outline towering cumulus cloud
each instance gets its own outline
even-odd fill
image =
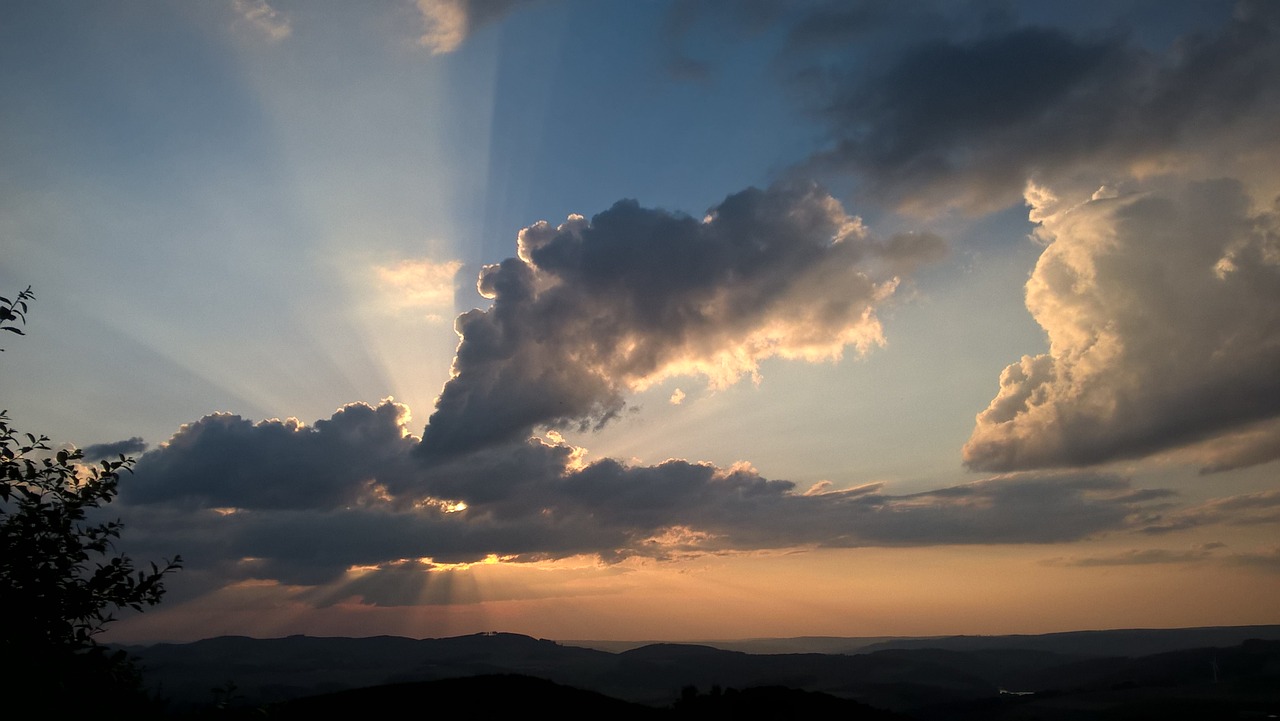
[[[519,232],[518,256],[483,268],[477,288],[494,302],[490,309],[465,312],[455,323],[461,339],[453,369],[423,436],[427,455],[449,454],[525,437],[536,427],[591,426],[607,422],[624,407],[624,395],[674,375],[703,375],[713,387],[724,387],[746,374],[756,375],[759,361],[772,356],[813,361],[839,358],[848,345],[861,353],[884,341],[875,306],[893,293],[902,273],[942,252],[942,241],[929,235],[875,239],[828,194],[811,185],[746,190],[729,197],[700,220],[623,201],[588,221],[576,214],[556,228],[542,221]]]
[[[793,29],[791,59],[828,131],[827,145],[803,167],[849,173],[865,196],[925,215],[953,207],[979,214],[1006,207],[1022,194],[1045,249],[1026,288],[1026,306],[1048,335],[1049,352],[1025,357],[1003,370],[997,395],[980,415],[962,456],[971,469],[1004,471],[1080,466],[1174,452],[1211,472],[1280,458],[1280,248],[1277,244],[1277,120],[1280,108],[1280,3],[1245,0],[1213,7],[1216,26],[1168,27],[1167,34],[1119,29],[1116,19],[1047,26],[1026,7],[982,14],[958,5],[912,4],[932,20],[928,22],[851,3],[817,3]]]
[[[1081,465],[1148,454],[1201,442],[1207,464],[1221,468],[1268,460],[1280,453],[1280,311],[1280,218],[1275,207],[1255,213],[1238,181],[1220,180],[1114,198],[1098,197],[1075,207],[1059,208],[1055,198],[1042,192],[1029,196],[1044,239],[1050,240],[1027,285],[1027,306],[1049,335],[1050,351],[1009,366],[1001,376],[999,393],[979,418],[963,456],[969,466],[987,471]]]

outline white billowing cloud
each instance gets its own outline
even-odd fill
[[[425,28],[419,42],[434,54],[444,54],[456,50],[474,29],[497,20],[519,5],[528,3],[532,0],[417,0],[416,5],[423,17]]]
[[[1153,184],[1153,190],[1116,197],[1107,192],[1073,207],[1042,187],[1026,194],[1041,239],[1048,243],[1026,287],[1026,306],[1048,335],[1050,351],[1009,366],[1001,376],[999,393],[981,415],[963,452],[966,464],[975,469],[1006,470],[1087,465],[1197,445],[1219,468],[1271,459],[1280,440],[1280,373],[1280,248],[1280,206],[1255,208],[1238,181]],[[1218,440],[1227,445],[1225,455],[1210,453]]]
[[[288,16],[273,8],[264,0],[232,0],[234,10],[251,26],[273,40],[281,40],[291,35],[292,29]]]
[[[414,309],[435,314],[452,310],[455,290],[454,283],[458,270],[463,266],[459,260],[437,261],[429,259],[410,259],[388,266],[379,266],[375,268],[379,288],[383,291],[389,306],[398,310]]]
[[[477,287],[494,305],[460,315],[455,324],[461,339],[450,378],[423,435],[427,453],[448,454],[527,437],[535,427],[575,425],[585,428],[607,422],[624,408],[624,395],[673,376],[702,376],[714,387],[725,387],[747,374],[758,379],[758,362],[771,357],[814,361],[839,359],[847,347],[861,354],[885,341],[875,309],[893,294],[903,275],[944,252],[943,242],[930,235],[904,235],[885,240],[874,237],[832,197],[811,185],[750,189],[728,197],[702,220],[622,201],[589,221],[577,214],[556,228],[542,221],[520,232],[517,257],[483,268]]]

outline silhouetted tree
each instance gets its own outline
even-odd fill
[[[44,709],[92,708],[98,713],[123,711],[123,707],[143,701],[136,673],[123,652],[110,653],[94,639],[113,619],[113,611],[123,608],[139,610],[160,602],[165,575],[180,568],[181,557],[137,571],[128,556],[114,552],[113,543],[123,528],[119,521],[94,522],[88,513],[114,500],[121,472],[129,471],[134,460],[124,456],[87,465],[79,449],[54,447],[48,437],[19,432],[11,425],[7,411],[0,411],[0,613],[0,663],[4,663],[0,678],[12,703],[16,692],[26,698],[43,697]],[[13,299],[0,297],[0,329],[21,335],[29,301],[35,299],[29,287]]]

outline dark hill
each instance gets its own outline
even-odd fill
[[[909,717],[875,708],[868,705],[828,694],[781,687],[754,687],[741,690],[733,689],[722,691],[718,688],[706,694],[699,694],[689,688],[671,708],[677,718],[707,719],[734,719],[755,718],[778,719],[840,719],[844,721],[906,721]]]
[[[228,694],[210,689],[235,687],[233,698],[242,705],[256,706],[358,688],[482,676],[522,675],[651,707],[670,707],[686,688],[748,689],[770,687],[820,693],[918,717],[945,718],[1000,718],[1019,709],[1068,709],[1065,715],[1045,712],[1044,718],[1072,718],[1077,700],[1097,695],[1100,706],[1175,697],[1231,703],[1249,696],[1265,707],[1271,698],[1257,689],[1280,689],[1280,642],[1255,641],[1221,648],[1187,648],[1151,655],[1065,653],[1044,648],[1043,637],[992,637],[1033,647],[999,648],[980,643],[976,649],[942,648],[892,649],[857,654],[751,654],[686,644],[654,644],[615,654],[511,634],[481,634],[453,638],[416,640],[386,636],[364,639],[295,637],[265,640],[229,636],[190,644],[128,648],[141,661],[147,682],[180,711],[205,707]],[[1100,650],[1102,637],[1089,635],[1090,648]],[[1198,636],[1180,631],[1160,641]],[[1002,695],[1001,691],[1034,692],[1034,696]],[[1061,639],[1051,639],[1048,648],[1062,649]],[[1125,649],[1131,639],[1118,631]]]
[[[862,648],[861,653],[890,649],[912,649],[935,648],[956,651],[971,651],[995,649],[1022,649],[1094,657],[1147,655],[1190,648],[1235,646],[1249,639],[1280,640],[1280,625],[1257,625],[1249,626],[1211,627],[1176,629],[1133,629],[1076,631],[1035,635],[959,636],[901,639],[872,643]]]
[[[614,654],[573,647],[515,634],[480,634],[449,638],[419,640],[386,636],[363,638],[326,638],[299,636],[275,639],[220,637],[187,644],[164,644],[126,649],[141,661],[147,680],[178,708],[190,708],[210,703],[214,697],[211,688],[232,683],[243,702],[255,704],[277,702],[300,697],[385,684],[491,674],[524,674],[589,687],[580,681],[594,677],[601,666],[613,663]]]
[[[573,688],[530,676],[505,674],[476,676],[415,683],[404,683],[352,690],[284,702],[265,708],[267,717],[284,721],[312,721],[316,719],[368,719],[412,717],[427,709],[447,709],[450,715],[462,718],[515,718],[544,714],[559,714],[577,718],[652,719],[666,715],[662,710],[614,699],[595,692]],[[436,715],[432,711],[421,715]]]
[[[940,721],[1037,719],[1060,721],[1091,719],[1220,719],[1275,718],[1280,715],[1280,641],[1251,640],[1233,647],[1188,649],[1134,658],[1089,659],[1039,671],[1040,679],[1030,682],[1035,694],[980,699],[916,709],[913,713],[919,719]]]

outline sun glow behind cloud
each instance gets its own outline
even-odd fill
[[[542,638],[621,640],[699,640],[758,637],[761,627],[780,637],[810,635],[814,628],[849,636],[952,634],[957,624],[977,634],[1037,633],[1096,627],[1103,606],[1120,627],[1211,625],[1221,614],[1264,615],[1268,599],[1249,592],[1252,574],[1244,568],[1201,567],[1197,574],[1161,574],[1154,568],[1115,567],[1090,576],[1090,568],[1045,564],[1042,551],[1021,547],[987,547],[979,555],[971,549],[885,549],[827,550],[797,554],[752,554],[662,562],[638,561],[603,568],[589,559],[530,564],[483,564],[448,572],[413,570],[413,581],[382,579],[407,590],[405,597],[422,599],[414,606],[371,605],[358,602],[351,585],[338,584],[324,592],[264,582],[243,582],[190,605],[180,614],[166,604],[134,620],[136,637],[147,639],[188,639],[230,632],[271,638],[292,634],[368,636],[384,633],[417,637],[442,637],[498,629]],[[937,589],[954,589],[943,600]],[[192,618],[202,631],[193,634]]]
[[[455,309],[454,294],[455,278],[462,264],[459,260],[435,261],[429,259],[401,260],[390,266],[380,266],[375,268],[379,288],[385,295],[387,304],[396,310],[414,310],[425,314],[425,318],[432,322],[442,322]]]

